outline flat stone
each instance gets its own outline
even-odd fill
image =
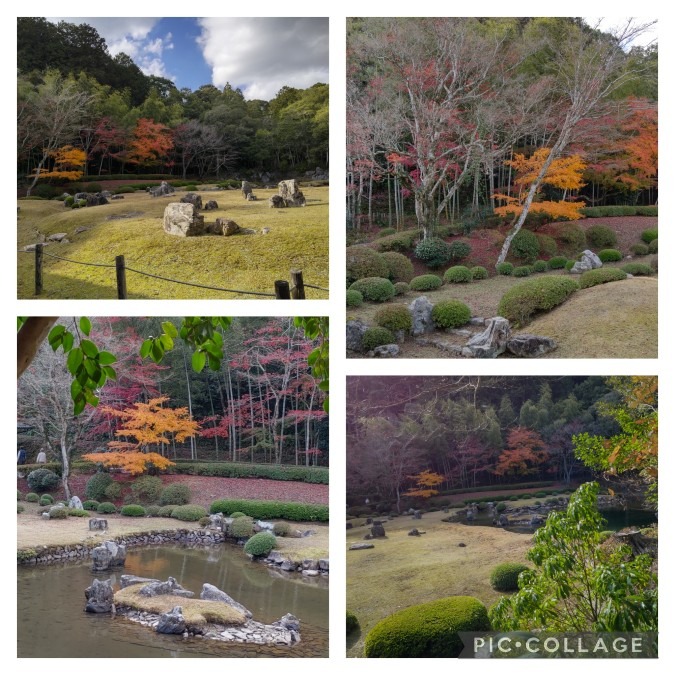
[[[349,550],[359,550],[370,549],[375,547],[374,544],[370,543],[357,543],[350,545]]]

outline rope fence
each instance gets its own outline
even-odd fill
[[[93,263],[73,260],[46,252],[43,244],[35,244],[35,295],[40,296],[43,291],[43,264],[44,256],[74,264],[86,266],[108,268],[116,270],[117,299],[128,299],[126,277],[127,272],[172,283],[199,288],[242,295],[248,295],[278,299],[306,299],[305,289],[309,288],[327,292],[327,288],[305,283],[302,270],[290,270],[291,284],[286,280],[275,280],[274,285],[274,292],[269,293],[226,288],[189,282],[161,276],[133,268],[126,265],[124,255],[118,255],[115,259],[115,264],[103,263]],[[29,251],[22,250],[18,253],[31,253]]]

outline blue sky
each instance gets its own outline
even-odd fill
[[[305,88],[319,82],[328,82],[328,18],[187,18],[93,17],[85,18],[59,17],[48,19],[55,22],[62,20],[74,23],[87,23],[93,26],[105,40],[112,55],[126,52],[144,72],[172,80],[178,88],[187,87],[193,90],[204,84],[213,84],[221,89],[227,82],[241,89],[248,99],[272,99],[283,85]]]

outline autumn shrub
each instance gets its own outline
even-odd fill
[[[593,225],[586,230],[586,240],[589,245],[594,248],[612,248],[616,246],[617,242],[617,237],[615,231],[608,227],[603,225]]]
[[[158,517],[167,517],[167,518],[171,517],[174,510],[179,505],[175,504],[166,504],[168,505],[161,506],[158,513]]]
[[[395,295],[397,296],[404,295],[409,292],[410,288],[409,284],[405,282],[394,282]]]
[[[390,344],[394,344],[396,341],[395,337],[392,332],[385,328],[381,327],[370,327],[365,330],[362,337],[362,349],[365,351],[370,351],[380,346]]]
[[[406,331],[410,331],[412,327],[412,318],[411,313],[407,306],[399,304],[391,304],[378,309],[374,316],[374,320],[376,324],[390,331],[395,332],[401,330]]]
[[[454,241],[450,246],[450,259],[454,261],[462,260],[466,258],[470,255],[471,251],[471,246],[467,242],[459,241]]]
[[[512,263],[505,262],[497,265],[496,268],[498,274],[508,276],[512,275],[514,267]]]
[[[464,266],[452,266],[444,273],[443,280],[449,283],[468,283],[472,281],[472,274],[470,269]]]
[[[105,488],[104,493],[105,498],[109,501],[113,501],[119,499],[122,493],[122,488],[121,484],[115,481],[113,481]]]
[[[247,538],[252,536],[254,532],[253,527],[253,518],[246,516],[239,516],[241,517],[234,518],[228,527],[228,532],[232,537],[239,538]]]
[[[548,261],[548,265],[550,269],[560,269],[564,268],[567,262],[567,258],[564,256],[555,256]]]
[[[512,275],[515,277],[523,277],[531,275],[532,267],[525,265],[527,266],[520,266],[513,269]]]
[[[498,591],[507,592],[518,590],[518,576],[522,572],[530,568],[522,563],[506,562],[498,565],[491,571],[490,582],[493,588]]]
[[[548,276],[523,282],[514,286],[503,295],[498,308],[499,315],[508,319],[518,325],[523,325],[528,322],[531,317],[538,312],[545,312],[560,304],[579,288],[578,282],[566,276]]]
[[[628,263],[620,268],[626,273],[635,276],[650,276],[652,270],[649,264],[643,263],[634,262],[632,263]]]
[[[488,278],[488,272],[486,268],[481,266],[475,266],[471,268],[472,280],[483,280]]]
[[[131,490],[135,502],[143,504],[156,503],[160,500],[163,489],[162,479],[156,476],[144,475],[134,480],[131,484]]]
[[[491,627],[485,606],[475,598],[467,596],[453,596],[410,607],[395,613],[378,622],[365,638],[364,653],[367,658],[456,658],[462,650],[463,645],[459,633],[488,631]]]
[[[105,496],[105,489],[114,481],[108,472],[99,472],[90,477],[86,484],[85,491],[86,497],[91,500],[95,500],[100,502],[104,500]]]
[[[191,522],[195,522],[206,516],[207,512],[205,508],[199,505],[189,504],[181,505],[175,507],[171,513],[171,517],[182,521]]]
[[[267,531],[255,533],[247,542],[244,547],[244,552],[248,555],[255,557],[267,556],[272,551],[276,545],[276,538],[274,534]]]
[[[410,282],[410,288],[415,291],[422,291],[420,292],[435,290],[441,287],[443,282],[439,276],[432,274],[425,274],[413,278]]]
[[[532,232],[522,228],[515,236],[511,243],[510,251],[513,256],[526,262],[531,262],[538,258],[540,250],[539,241],[536,235]]]
[[[354,290],[348,290],[346,293],[346,307],[357,307],[363,304],[363,296],[361,292]]]
[[[356,246],[351,246],[346,249],[346,275],[348,280],[352,282],[361,279],[369,277],[380,277],[387,278],[389,275],[389,269],[386,261],[381,254],[371,248],[361,245]]]
[[[144,507],[140,505],[134,504],[129,504],[122,507],[120,512],[122,516],[137,517],[146,516],[146,511]]]
[[[543,260],[538,260],[533,263],[532,268],[533,272],[540,273],[546,272],[548,269],[548,263]]]
[[[410,250],[414,247],[419,237],[418,229],[409,231],[401,232],[378,239],[374,244],[378,251],[382,252],[389,251],[395,251],[402,252]]]
[[[579,279],[579,288],[586,288],[605,283],[626,279],[626,274],[623,270],[616,268],[605,268],[605,267],[583,272]]]
[[[649,244],[654,240],[658,238],[658,228],[648,228],[641,233],[641,238],[644,243]]]
[[[549,235],[538,233],[536,235],[539,244],[539,248],[540,254],[545,256],[552,257],[556,255],[558,250],[557,244],[554,238]]]
[[[638,243],[631,246],[631,251],[634,255],[639,256],[644,256],[649,253],[649,249],[647,244],[642,243]]]
[[[58,475],[49,469],[42,468],[30,472],[27,477],[27,481],[32,490],[39,492],[55,489],[60,483],[60,479]]]
[[[96,509],[98,513],[105,514],[111,514],[116,512],[116,508],[114,504],[109,502],[101,502]]]
[[[356,281],[350,286],[349,290],[355,290],[360,292],[365,300],[376,302],[384,302],[390,300],[395,294],[394,286],[389,279],[382,277],[366,277]]]
[[[27,502],[36,503],[39,501],[39,497],[38,493],[30,492],[25,495],[25,499]]]
[[[648,247],[648,251],[651,255],[652,254],[658,253],[658,239],[654,239],[649,242]]]
[[[623,257],[622,253],[618,249],[606,249],[600,250],[597,254],[600,259],[603,263],[620,261]]]
[[[189,504],[191,497],[191,491],[188,485],[178,483],[167,485],[162,491],[159,498],[160,505],[180,505]]]
[[[424,262],[429,268],[434,269],[438,268],[448,263],[452,258],[451,246],[443,240],[438,238],[431,238],[423,240],[418,243],[415,249],[415,254],[416,258]]]
[[[48,494],[42,494],[39,500],[39,505],[42,506],[46,506],[50,505],[54,503],[54,500],[52,496]]]
[[[348,635],[353,632],[360,628],[360,625],[358,619],[354,613],[346,609],[346,634]]]
[[[161,507],[157,505],[149,505],[145,507],[146,511],[146,515],[149,517],[155,517],[159,516],[160,509]]]
[[[388,278],[394,282],[401,281],[408,282],[414,277],[414,268],[412,263],[409,258],[401,253],[393,251],[389,251],[380,254],[385,261],[388,269]],[[379,276],[377,275],[368,275],[371,276]]]
[[[83,508],[88,510],[90,511],[94,511],[98,509],[99,503],[97,500],[87,500],[83,502]]]
[[[285,537],[289,535],[291,531],[291,528],[289,524],[285,522],[274,522],[273,532],[275,536]]]
[[[432,319],[438,328],[454,328],[467,324],[471,318],[471,311],[467,305],[458,300],[442,300],[433,306],[432,313]]]
[[[221,513],[226,515],[239,511],[254,518],[267,520],[272,519],[281,519],[291,521],[313,521],[328,522],[329,510],[328,505],[307,504],[295,502],[285,502],[261,500],[221,499],[213,502],[210,507],[210,514]]]

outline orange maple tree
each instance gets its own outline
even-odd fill
[[[542,438],[537,432],[523,427],[515,427],[509,432],[506,449],[501,453],[494,471],[495,475],[513,475],[522,476],[538,472],[549,456]]]
[[[115,440],[108,443],[111,452],[85,454],[84,458],[90,461],[101,463],[105,466],[120,468],[134,475],[143,473],[150,464],[162,470],[175,464],[163,456],[163,448],[173,440],[180,442],[196,435],[200,428],[200,424],[190,418],[187,408],[170,408],[163,405],[170,399],[165,396],[152,399],[146,403],[138,402],[123,410],[107,407],[101,408],[102,412],[123,420],[122,426],[115,432],[116,436],[135,440]],[[149,451],[150,446],[158,446],[159,452]]]
[[[416,481],[416,487],[409,490],[403,494],[406,496],[428,498],[439,493],[436,487],[445,481],[445,477],[439,474],[429,470],[424,470],[418,474],[408,477]]]
[[[162,124],[146,118],[140,118],[135,128],[133,138],[126,156],[128,162],[145,166],[156,164],[166,157],[174,145],[172,130]]]
[[[48,153],[54,163],[51,170],[41,169],[39,176],[40,179],[49,178],[56,178],[66,180],[78,180],[84,173],[84,167],[86,160],[86,153],[81,149],[76,148],[71,145],[67,145]]]

